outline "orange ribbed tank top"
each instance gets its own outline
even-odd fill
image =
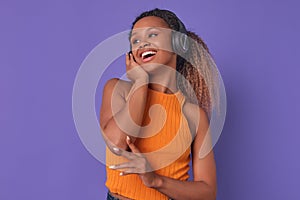
[[[144,125],[140,133],[141,138],[136,139],[135,144],[137,147],[147,158],[155,172],[161,175],[180,180],[186,181],[189,177],[188,173],[190,157],[190,147],[192,139],[188,123],[182,112],[182,108],[185,99],[182,93],[179,91],[173,94],[167,94],[148,89],[148,95],[143,124]],[[142,200],[153,200],[168,199],[168,197],[154,189],[145,186],[137,174],[122,176],[119,175],[120,171],[106,168],[107,176],[106,187],[112,192],[131,199]],[[110,152],[109,148],[106,148],[106,163],[108,166],[129,161],[123,157],[119,157]]]

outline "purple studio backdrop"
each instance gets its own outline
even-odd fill
[[[94,200],[105,199],[105,167],[88,152],[80,140],[74,124],[72,112],[72,90],[77,71],[84,59],[94,47],[112,35],[129,29],[134,18],[143,11],[157,7],[173,10],[182,20],[188,29],[198,33],[208,45],[214,57],[223,79],[227,95],[227,116],[222,134],[214,149],[216,158],[218,178],[218,200],[266,200],[299,199],[300,160],[298,154],[300,150],[299,118],[300,112],[299,74],[300,70],[298,61],[300,26],[299,1],[282,1],[261,0],[243,1],[238,0],[218,1],[120,1],[112,0],[103,2],[94,0],[35,1],[0,0],[0,126],[1,130],[0,145],[0,200],[15,200],[19,199]],[[114,76],[114,72],[124,72],[124,57],[120,57],[105,75],[106,80]],[[105,80],[101,80],[97,91],[95,110],[100,108],[101,89]]]

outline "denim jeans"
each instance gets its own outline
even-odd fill
[[[114,197],[108,192],[107,196],[107,200],[120,200],[118,198]],[[168,199],[171,200],[173,199]]]
[[[111,192],[108,192],[107,195],[107,200],[120,200],[118,198],[114,197],[109,193]]]

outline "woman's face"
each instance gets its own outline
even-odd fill
[[[176,68],[176,54],[172,52],[171,37],[172,31],[164,20],[158,17],[152,16],[148,16],[150,17],[145,17],[137,21],[133,28],[130,41],[132,47],[132,51],[134,56],[137,63],[141,65],[151,63],[156,63],[165,65]]]

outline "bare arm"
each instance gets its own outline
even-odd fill
[[[127,149],[126,137],[130,132],[130,136],[133,140],[136,138],[131,135],[137,136],[142,123],[144,111],[146,103],[147,96],[148,80],[148,76],[146,72],[139,66],[135,65],[131,60],[129,55],[126,55],[127,76],[132,80],[132,84],[118,79],[112,79],[107,82],[104,89],[101,108],[100,113],[100,125],[105,136],[107,140],[118,147],[122,149]]]
[[[205,112],[200,108],[200,120],[197,133],[192,146],[192,150],[193,158],[192,157],[193,165],[193,169],[194,181],[181,181],[172,179],[167,177],[159,176],[155,182],[154,188],[170,197],[174,199],[183,199],[212,200],[216,199],[216,169],[213,151],[212,150],[203,158],[199,158],[199,154],[200,150],[204,151],[203,147],[206,148],[212,148],[206,144],[202,145],[205,137],[208,133],[208,128],[209,124]]]
[[[216,170],[214,156],[212,150],[204,158],[200,158],[199,155],[200,150],[205,137],[208,133],[208,121],[205,112],[200,108],[200,116],[199,125],[197,130],[197,134],[195,138],[192,146],[193,160],[193,167],[194,181],[182,181],[159,175],[154,172],[146,172],[149,168],[149,164],[144,156],[139,153],[139,151],[131,141],[127,140],[129,147],[134,154],[126,151],[116,151],[117,155],[123,156],[129,159],[129,162],[109,167],[112,169],[123,169],[122,175],[133,174],[138,174],[145,185],[155,189],[169,197],[173,199],[184,200],[189,199],[202,200],[212,200],[216,199]],[[209,149],[209,145],[206,144]]]

